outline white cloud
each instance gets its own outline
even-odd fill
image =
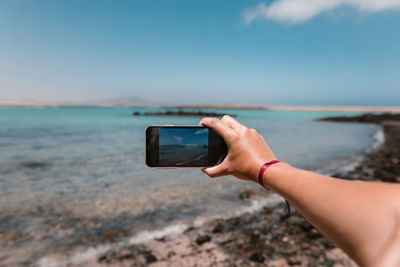
[[[243,19],[246,24],[252,23],[255,19],[262,18],[285,23],[292,23],[292,24],[304,22],[314,17],[319,14],[341,7],[349,7],[354,8],[362,12],[369,13],[392,9],[400,9],[400,0],[277,0],[268,5],[261,3],[256,7],[246,10],[243,15]]]

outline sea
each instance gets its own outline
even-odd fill
[[[132,116],[133,112],[147,112],[166,111],[166,108],[111,108],[78,106],[66,107],[27,107],[1,106],[0,111],[0,265],[58,266],[77,265],[84,259],[97,256],[116,244],[138,243],[170,233],[183,231],[192,225],[198,225],[212,219],[255,210],[264,203],[266,198],[271,196],[256,184],[229,177],[210,179],[198,169],[152,169],[145,166],[145,128],[151,125],[198,125],[200,117],[160,116]],[[379,126],[370,124],[326,122],[316,119],[331,116],[352,116],[360,113],[339,112],[273,111],[263,110],[211,110],[215,112],[234,114],[239,122],[258,131],[266,140],[278,159],[294,166],[330,175],[351,170],[361,161],[365,152],[378,148],[384,142],[382,130]],[[245,190],[261,190],[261,197],[244,201],[238,196]]]

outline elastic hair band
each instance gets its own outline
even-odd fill
[[[258,175],[258,183],[266,189],[269,190],[271,190],[265,186],[263,182],[263,175],[265,171],[266,171],[268,167],[272,165],[281,162],[278,160],[272,160],[272,161],[265,163],[261,168]],[[291,214],[290,206],[288,201],[285,199],[286,204],[287,206],[288,214]]]

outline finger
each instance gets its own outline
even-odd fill
[[[211,128],[212,129],[220,135],[225,141],[225,142],[229,143],[229,142],[232,137],[233,132],[231,128],[226,124],[220,120],[216,118],[204,118],[200,121],[200,125]]]
[[[207,168],[203,168],[202,171],[210,177],[213,178],[223,176],[229,175],[227,173],[227,169],[224,163],[222,163],[216,166]]]
[[[232,117],[228,115],[224,115],[221,120],[229,126],[230,128],[235,129],[239,129],[239,128],[244,126],[241,124],[236,120],[232,118]]]

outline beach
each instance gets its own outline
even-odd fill
[[[147,168],[144,163],[144,128],[150,124],[165,124],[172,121],[176,124],[195,125],[200,118],[176,117],[132,116],[132,108],[61,107],[31,107],[19,108],[12,107],[0,109],[0,145],[7,153],[0,155],[0,187],[3,191],[0,200],[0,265],[66,266],[99,265],[132,266],[155,265],[186,266],[190,265],[207,266],[254,265],[259,264],[275,266],[321,264],[326,265],[351,266],[349,259],[297,213],[288,217],[283,198],[256,185],[231,178],[209,179],[198,170],[155,170]],[[354,116],[359,113],[254,111],[228,110],[238,114],[238,120],[260,132],[283,160],[295,166],[344,178],[374,180],[380,171],[386,174],[385,179],[397,179],[398,146],[393,140],[397,132],[382,122],[371,123],[318,121],[319,118],[343,115]],[[166,110],[146,108],[140,112],[162,112]],[[370,157],[369,161],[378,162],[379,166],[362,164]],[[303,146],[292,148],[301,139]],[[382,146],[384,136],[387,143]]]
[[[129,265],[138,266],[150,264],[154,266],[255,266],[259,265],[266,266],[357,266],[347,255],[327,239],[322,236],[317,229],[310,224],[297,212],[288,215],[283,200],[271,194],[269,199],[262,205],[255,206],[251,211],[230,218],[216,219],[199,226],[194,225],[186,228],[179,234],[162,235],[149,241],[139,244],[132,244],[111,249],[97,257],[97,264]],[[364,160],[350,172],[344,173],[338,173],[334,176],[345,179],[375,181],[382,181],[394,183],[400,183],[400,121],[388,121],[377,118],[375,122],[383,126],[386,141],[379,150],[367,153]],[[237,197],[244,200],[254,198],[261,192],[248,190],[240,193]],[[330,118],[332,122],[341,118]]]

